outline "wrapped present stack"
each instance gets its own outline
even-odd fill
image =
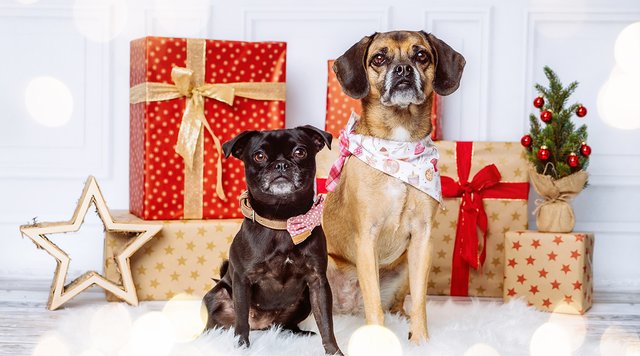
[[[181,292],[200,298],[212,287],[212,278],[217,278],[220,265],[227,256],[229,246],[242,221],[237,198],[246,188],[242,163],[238,160],[224,160],[220,144],[247,129],[266,130],[283,128],[285,123],[285,78],[286,44],[281,42],[249,42],[151,37],[131,41],[130,146],[130,212],[121,212],[115,219],[119,221],[152,221],[163,226],[161,232],[139,253],[131,257],[133,277],[140,300],[166,300]],[[105,242],[105,270],[107,277],[117,278],[113,257],[123,245],[122,237],[107,232]]]
[[[504,232],[515,229],[526,229],[528,220],[527,203],[529,190],[527,162],[524,157],[524,150],[516,142],[463,142],[441,141],[436,143],[440,152],[440,160],[437,166],[441,174],[444,210],[439,210],[436,215],[432,232],[433,255],[431,271],[428,283],[428,293],[437,295],[501,297],[503,292],[504,240]]]

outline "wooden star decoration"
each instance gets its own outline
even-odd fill
[[[48,222],[21,226],[20,231],[31,239],[39,249],[43,249],[57,260],[57,265],[54,276],[47,305],[48,310],[55,310],[91,286],[97,285],[121,299],[132,305],[138,305],[138,299],[131,272],[130,257],[159,232],[162,226],[158,224],[126,223],[115,223],[108,208],[95,178],[91,175],[86,182],[81,196],[72,218],[68,221],[62,222]],[[94,204],[106,231],[119,233],[134,234],[114,258],[121,276],[121,283],[117,284],[95,271],[88,271],[70,283],[65,285],[71,259],[69,255],[50,240],[47,235],[60,233],[77,232],[81,227],[91,204]]]

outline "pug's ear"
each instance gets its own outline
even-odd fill
[[[447,44],[432,34],[429,34],[424,31],[419,31],[435,51],[436,57],[435,63],[436,67],[433,83],[433,87],[435,92],[440,95],[445,96],[454,92],[458,89],[463,71],[466,61],[463,56],[452,48]]]
[[[249,140],[249,139],[260,131],[251,130],[253,131],[245,131],[241,133],[232,139],[226,142],[222,145],[222,149],[226,159],[231,155],[232,155],[240,160],[243,153]]]
[[[318,152],[322,150],[325,145],[330,149],[331,147],[331,143],[333,138],[331,134],[325,131],[319,129],[311,125],[304,125],[297,128],[307,133],[311,137]]]
[[[377,33],[374,33],[373,35],[365,37],[355,44],[336,60],[333,65],[333,70],[336,74],[338,80],[344,92],[349,96],[355,99],[361,99],[367,96],[370,90],[369,83],[366,71],[366,57],[369,46]]]

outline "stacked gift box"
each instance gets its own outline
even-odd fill
[[[182,292],[200,298],[212,287],[213,279],[219,277],[219,267],[228,254],[229,247],[242,222],[237,198],[246,188],[242,163],[238,160],[224,160],[220,145],[245,130],[267,130],[283,128],[285,123],[285,78],[286,44],[281,42],[252,42],[146,37],[131,42],[130,107],[130,212],[116,212],[114,219],[118,221],[143,221],[162,225],[162,230],[136,254],[129,259],[139,300],[166,300]],[[105,271],[107,278],[119,278],[113,258],[126,242],[126,237],[108,232],[105,239]]]

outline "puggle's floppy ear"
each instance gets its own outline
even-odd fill
[[[330,150],[331,144],[333,138],[331,134],[325,131],[319,129],[311,125],[299,126],[298,129],[305,131],[309,135],[311,136],[318,152],[323,148],[325,144]]]
[[[435,76],[433,82],[433,87],[436,93],[443,96],[449,95],[458,89],[463,71],[466,61],[462,55],[454,50],[447,44],[433,35],[429,34],[424,31],[419,31],[425,38],[436,52],[436,67]]]
[[[232,139],[226,142],[222,145],[222,149],[226,159],[231,155],[241,160],[241,156],[249,140],[254,134],[258,133],[258,131],[252,130],[250,131],[245,131],[241,133]]]
[[[334,62],[333,69],[344,92],[349,96],[355,99],[361,99],[367,96],[369,92],[369,83],[366,71],[366,56],[369,46],[376,34],[375,32],[373,35],[365,37],[355,44]]]

